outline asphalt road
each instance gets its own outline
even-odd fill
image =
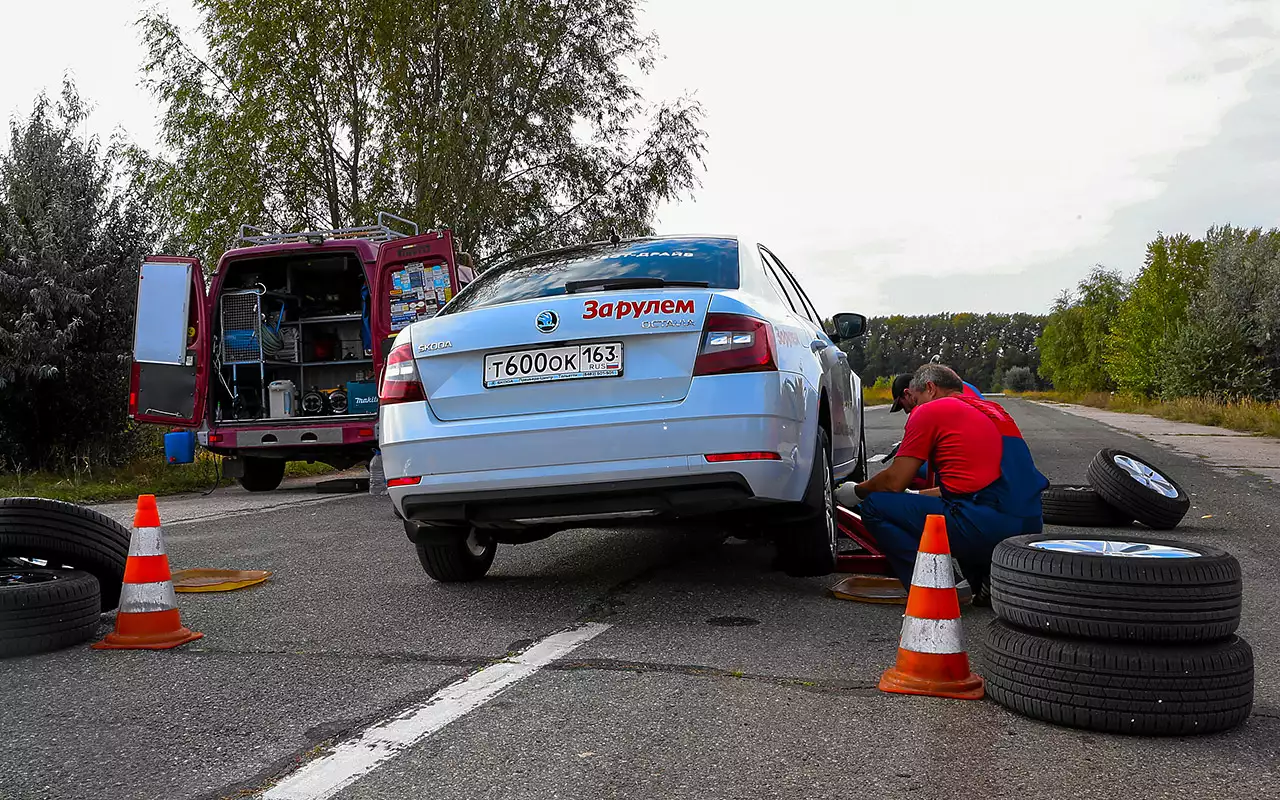
[[[316,503],[301,495],[259,511],[236,489],[215,494],[235,514],[190,512],[166,534],[174,567],[262,568],[276,573],[268,583],[234,593],[180,596],[184,623],[207,636],[174,652],[95,652],[86,647],[0,662],[0,798],[212,798],[253,796],[305,761],[388,716],[421,703],[447,684],[546,635],[583,621],[608,622],[610,629],[381,765],[342,791],[340,798],[801,798],[854,796],[892,798],[1280,798],[1280,569],[1274,517],[1280,490],[1259,476],[1220,474],[1203,462],[1054,409],[1008,400],[1043,470],[1055,482],[1080,482],[1093,452],[1117,442],[1163,466],[1192,493],[1194,509],[1176,535],[1223,546],[1241,558],[1245,583],[1244,634],[1258,655],[1255,713],[1243,727],[1219,736],[1179,739],[1138,739],[1058,728],[1016,716],[994,704],[880,694],[874,684],[894,658],[901,608],[836,601],[826,591],[835,578],[796,580],[771,570],[768,547],[732,540],[720,546],[672,531],[577,530],[528,546],[503,548],[488,579],[475,585],[437,585],[425,576],[385,502],[364,495]],[[898,438],[902,417],[869,411],[868,434],[874,453]],[[982,669],[981,640],[991,611],[966,608],[963,617],[975,669]]]

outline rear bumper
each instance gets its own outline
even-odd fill
[[[322,418],[295,421],[267,420],[250,424],[224,424],[197,431],[199,444],[216,453],[222,455],[240,455],[285,458],[296,460],[316,459],[317,455],[339,451],[350,451],[356,453],[372,452],[376,446],[375,424],[378,418],[372,416],[353,416],[338,422],[326,421]]]
[[[738,474],[725,473],[640,480],[603,482],[523,489],[407,496],[402,503],[405,519],[431,524],[469,524],[501,526],[505,523],[557,522],[570,525],[577,519],[623,518],[634,517],[685,518],[746,508],[763,503],[754,497],[746,480]]]
[[[642,501],[618,504],[617,514],[652,511],[664,516],[694,514],[697,503],[684,503],[684,487],[700,488],[710,483],[741,487],[741,498],[737,489],[727,492],[724,500],[704,497],[707,513],[755,502],[794,502],[802,498],[812,462],[815,435],[817,405],[802,377],[788,372],[696,377],[684,401],[643,406],[453,422],[438,421],[424,402],[399,404],[383,408],[380,428],[383,463],[388,478],[409,477],[421,479],[416,485],[390,487],[390,495],[401,515],[425,521],[430,505],[446,506],[470,521],[511,518],[502,496],[525,498],[528,490],[563,495],[555,516],[595,513],[607,516],[612,510],[574,512],[623,492],[615,487],[642,487]],[[709,463],[706,454],[748,451],[775,452],[780,460]],[[662,489],[661,481],[672,481],[670,492]]]

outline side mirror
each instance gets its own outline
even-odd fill
[[[853,313],[840,313],[833,316],[833,325],[834,331],[832,337],[837,342],[858,338],[867,332],[867,319],[864,315]]]

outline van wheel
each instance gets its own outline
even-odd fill
[[[789,530],[779,531],[776,536],[780,565],[787,574],[796,577],[824,576],[835,571],[838,548],[833,476],[831,467],[829,439],[825,430],[819,428],[812,471],[803,501],[806,515]]]
[[[430,577],[439,582],[468,582],[483,578],[493,563],[497,545],[492,536],[473,527],[461,530],[445,539],[416,544],[417,555],[423,569]]]
[[[279,487],[284,477],[286,463],[285,459],[278,459],[255,457],[247,457],[243,459],[244,474],[237,479],[241,486],[251,492],[260,492],[271,491]]]

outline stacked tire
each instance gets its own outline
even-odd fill
[[[129,548],[130,530],[101,513],[69,503],[37,498],[0,498],[0,658],[44,652],[78,644],[93,636],[102,612],[117,607]]]
[[[1125,527],[1136,521],[1156,530],[1171,530],[1179,524],[1190,508],[1189,496],[1172,478],[1134,454],[1119,449],[1102,449],[1088,466],[1089,485],[1052,485],[1041,494],[1045,524],[1079,527]]]
[[[1182,735],[1212,733],[1240,725],[1252,712],[1255,660],[1248,642],[1234,634],[1240,621],[1241,583],[1239,562],[1218,548],[1167,540],[1070,539],[1040,534],[1006,539],[994,552],[990,584],[996,620],[989,626],[986,644],[987,693],[998,703],[1025,716],[1088,730],[1145,735]]]

